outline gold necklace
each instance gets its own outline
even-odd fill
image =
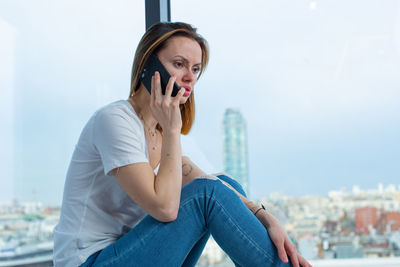
[[[155,141],[153,142],[149,142],[149,145],[152,146],[152,150],[156,150],[158,148],[157,143],[157,135],[158,137],[157,131],[158,131],[156,127],[153,132],[152,130],[151,132],[151,127],[147,124],[141,111],[139,108],[140,107],[136,107],[138,108],[139,117],[143,122],[145,130],[147,127],[147,130],[150,136],[155,137]],[[129,99],[131,100],[130,102],[136,106],[136,101],[135,101],[131,98]],[[151,137],[149,137],[150,141],[152,141]]]
[[[148,144],[152,146],[152,150],[157,150],[158,146],[157,145],[157,139],[158,133],[157,135],[157,130],[155,127],[154,131],[155,132],[151,131],[151,128],[146,122],[143,115],[139,109],[139,112],[140,118],[143,122],[146,129],[147,127],[147,130],[150,136],[154,137],[155,135],[155,140],[153,143],[151,138],[149,138],[151,142]]]
[[[157,129],[155,127],[154,132],[151,131],[151,127],[148,125],[144,119],[144,117],[142,113],[140,112],[142,111],[139,111],[140,117],[148,131],[150,135],[154,137],[156,134],[157,133]]]

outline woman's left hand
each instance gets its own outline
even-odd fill
[[[283,262],[287,263],[289,257],[293,267],[311,267],[311,264],[300,255],[297,251],[296,247],[291,241],[287,234],[280,224],[278,220],[270,214],[263,210],[257,213],[257,217],[267,230],[269,234],[271,240],[277,248],[279,257]]]

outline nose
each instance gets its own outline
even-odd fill
[[[183,78],[185,82],[192,82],[196,80],[196,76],[190,69],[186,68],[185,67],[185,72]]]

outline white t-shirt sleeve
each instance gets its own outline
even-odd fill
[[[94,130],[93,134],[94,140],[94,144],[100,155],[104,168],[105,175],[112,175],[111,171],[116,168],[139,162],[149,162],[146,156],[145,147],[146,143],[144,138],[142,126],[140,122],[129,116],[122,110],[117,109],[100,110],[94,123]]]

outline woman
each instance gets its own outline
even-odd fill
[[[290,266],[288,258],[294,266],[311,266],[298,253],[277,220],[262,208],[246,199],[244,191],[239,184],[225,174],[207,175],[202,171],[187,157],[181,155],[180,135],[189,133],[194,119],[194,85],[206,67],[209,53],[207,43],[190,25],[183,23],[160,23],[151,27],[141,39],[136,52],[132,71],[131,92],[127,101],[123,100],[112,103],[98,110],[84,127],[72,157],[66,180],[60,221],[55,229],[54,264],[58,266],[195,266],[211,233],[217,242],[238,266]],[[157,71],[152,78],[150,94],[140,80],[144,64],[151,53],[156,54],[171,76],[163,96],[161,89],[160,76]],[[181,89],[175,97],[171,96],[174,81]]]

